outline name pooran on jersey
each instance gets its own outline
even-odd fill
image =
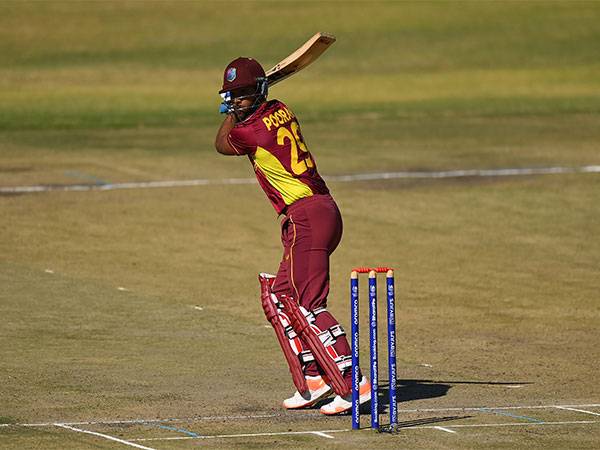
[[[273,126],[278,127],[290,121],[296,117],[287,107],[283,107],[271,114],[267,117],[263,117],[262,120],[266,127],[269,132]]]

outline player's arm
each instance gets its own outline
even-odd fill
[[[225,155],[238,155],[238,154],[229,142],[228,137],[236,122],[234,114],[228,114],[221,125],[218,131],[215,141],[215,147],[218,152]]]

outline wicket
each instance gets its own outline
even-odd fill
[[[359,354],[359,274],[368,272],[369,288],[370,368],[371,386],[371,428],[379,430],[378,371],[377,326],[377,273],[386,273],[387,301],[387,322],[389,382],[389,400],[390,428],[394,429],[398,422],[397,409],[396,380],[396,337],[395,314],[394,272],[392,268],[383,267],[371,268],[361,267],[352,270],[350,280],[351,319],[352,375],[352,429],[360,429],[360,404],[359,385],[360,381]]]

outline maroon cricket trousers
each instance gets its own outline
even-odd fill
[[[299,200],[288,206],[281,224],[281,238],[284,249],[283,255],[272,291],[278,295],[282,294],[290,295],[298,301],[299,305],[310,311],[327,306],[327,297],[329,293],[329,258],[338,245],[342,237],[343,225],[340,212],[333,198],[329,195],[314,195]],[[323,331],[339,323],[327,310],[317,315],[314,324]],[[350,355],[350,348],[345,335],[338,338],[333,347],[338,356]],[[307,363],[304,371],[305,375],[314,376],[322,372],[315,362]],[[349,379],[350,371],[346,371],[345,378]]]

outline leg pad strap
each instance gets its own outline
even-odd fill
[[[345,396],[349,394],[350,390],[345,381],[336,363],[324,345],[321,339],[310,325],[306,317],[301,308],[293,298],[283,295],[280,299],[285,311],[290,319],[293,329],[304,341],[308,346],[312,353],[314,358],[321,368],[330,379],[332,388],[338,395]]]

